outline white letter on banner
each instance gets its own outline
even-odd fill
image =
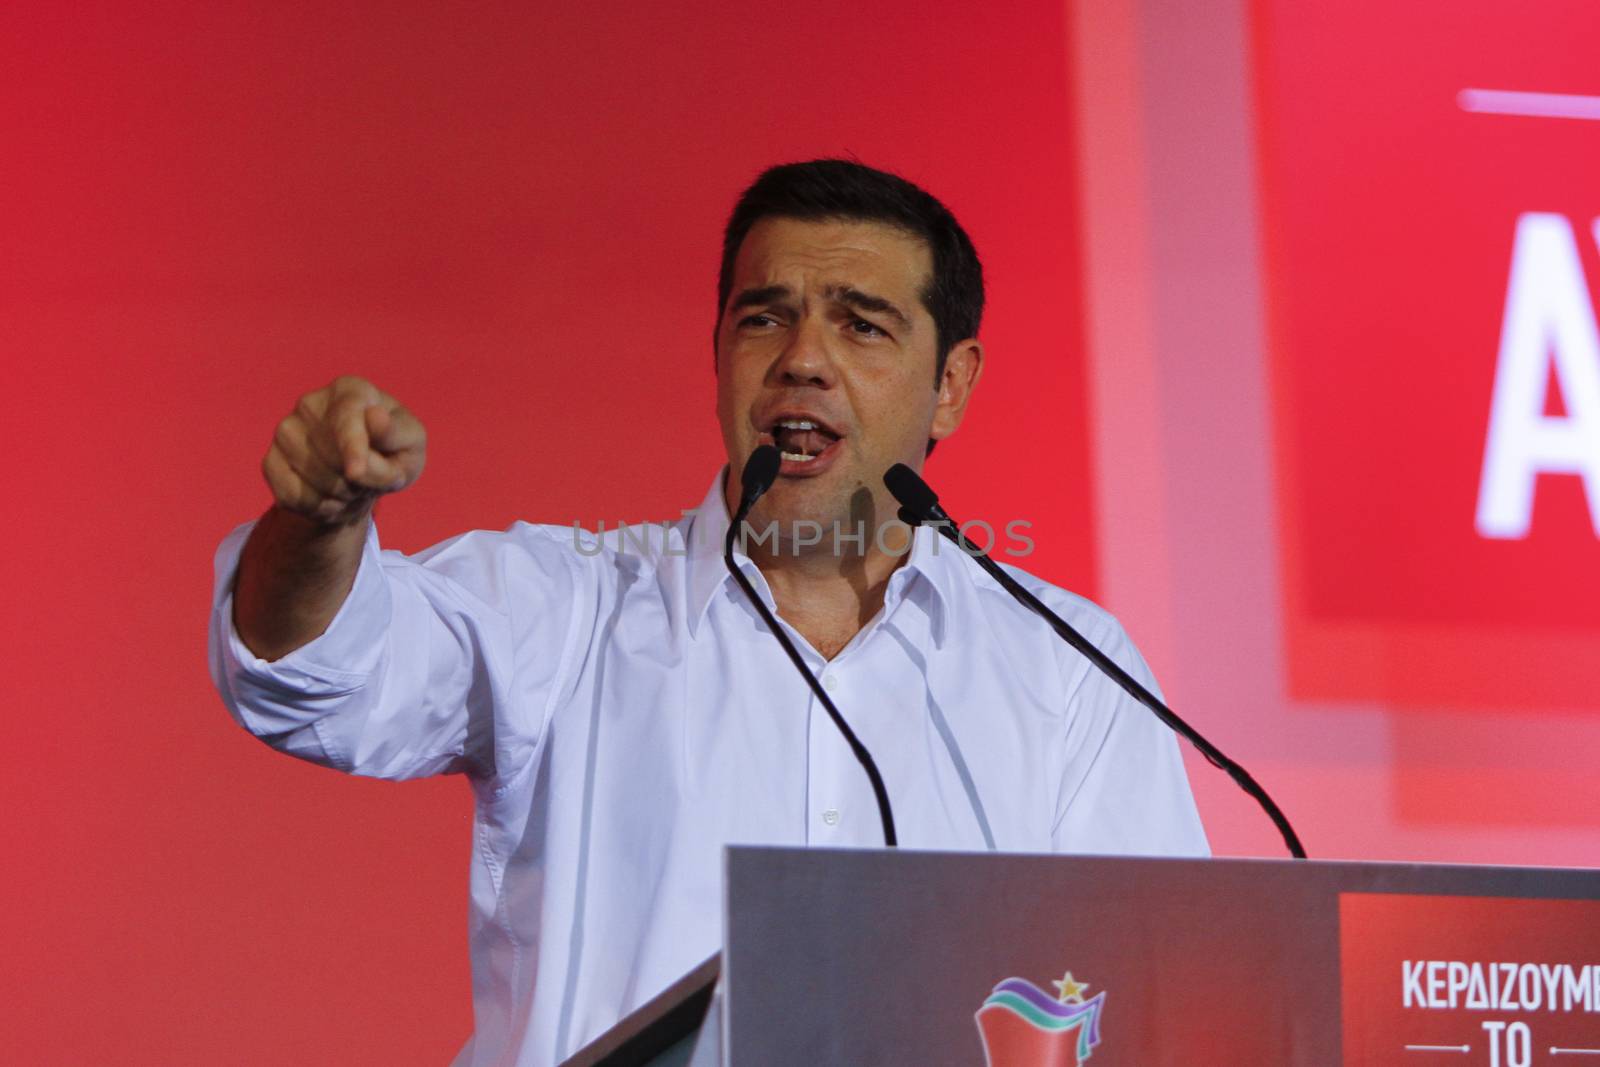
[[[1468,987],[1469,969],[1466,963],[1459,961],[1449,961],[1447,969],[1447,1006],[1451,1009],[1455,1009],[1459,1003],[1460,995],[1466,991]]]
[[[1506,1028],[1506,1047],[1508,1067],[1531,1067],[1531,1029],[1525,1022],[1513,1021]]]
[[[1422,1007],[1427,1006],[1422,987],[1421,979],[1424,961],[1416,961],[1404,960],[1402,964],[1403,1008]]]
[[[1505,1021],[1485,1021],[1480,1024],[1482,1029],[1488,1036],[1488,1042],[1490,1057],[1490,1067],[1499,1067],[1501,1058],[1500,1051],[1503,1031],[1506,1026]]]
[[[1596,536],[1600,536],[1600,336],[1572,230],[1564,216],[1547,213],[1526,213],[1518,218],[1494,385],[1476,519],[1476,530],[1486,538],[1519,539],[1527,536],[1531,521],[1536,479],[1541,472],[1581,475]],[[1564,416],[1544,415],[1546,385],[1553,369],[1567,410]]]
[[[1489,1006],[1488,991],[1484,974],[1483,965],[1479,962],[1473,962],[1470,966],[1469,983],[1465,1005],[1468,1010],[1487,1010]]]
[[[1562,1010],[1570,1012],[1580,1007],[1587,1011],[1593,1011],[1588,966],[1576,970],[1570,963],[1563,967],[1563,993]]]

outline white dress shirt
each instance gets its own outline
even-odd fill
[[[368,538],[353,589],[324,635],[272,663],[252,655],[232,628],[232,581],[249,526],[237,528],[218,549],[210,648],[212,676],[229,710],[246,729],[281,751],[347,772],[395,779],[463,771],[475,792],[470,934],[476,1030],[456,1064],[553,1064],[576,1050],[720,948],[721,851],[727,843],[880,847],[882,830],[868,779],[825,712],[725,568],[720,549],[729,521],[718,477],[699,509],[679,522],[597,536],[568,527],[518,523],[502,533],[473,531],[408,558]],[[883,610],[830,662],[790,627],[789,634],[882,770],[903,848],[1204,856],[1209,851],[1173,735],[958,551],[925,527],[888,583]],[[1014,568],[1019,580],[1152,690],[1149,669],[1116,621],[1096,605]],[[770,608],[774,599],[757,566],[738,560]]]

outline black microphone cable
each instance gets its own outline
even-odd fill
[[[889,798],[879,771],[870,753],[853,732],[772,613],[735,562],[733,552],[744,522],[754,505],[776,480],[781,462],[779,451],[771,445],[760,445],[746,462],[741,477],[741,497],[739,506],[729,525],[724,546],[724,561],[727,568],[770,629],[799,673],[803,676],[867,774],[876,800],[886,847],[897,847],[897,838]]]
[[[1278,829],[1292,857],[1305,860],[1307,853],[1282,810],[1243,767],[1225,755],[1143,686],[1012,577],[984,551],[960,533],[959,528],[938,503],[937,496],[921,477],[904,464],[895,464],[884,476],[885,484],[901,505],[899,519],[914,527],[926,523],[948,538],[1006,589],[1008,593],[1044,619],[1062,639],[1072,646],[1175,732],[1189,741],[1211,763],[1228,774],[1242,790],[1256,800]]]

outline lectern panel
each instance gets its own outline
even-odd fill
[[[1234,1064],[1303,1065],[1600,1063],[1600,872],[1405,865],[759,849],[732,849],[728,861],[728,925],[724,964],[730,1064],[967,1064],[999,1067]],[[1467,1002],[1472,973],[1504,975],[1510,963],[1529,993]]]

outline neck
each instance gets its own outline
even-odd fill
[[[780,533],[776,541],[747,541],[743,548],[762,572],[775,599],[777,614],[796,629],[823,657],[831,659],[882,609],[889,577],[908,558],[912,531],[898,522],[891,523],[878,537],[878,515],[884,514],[867,488],[859,486],[849,500],[846,513],[831,520],[817,520],[821,538],[814,544],[800,544],[794,518],[771,519]],[[724,492],[729,515],[734,513],[737,502],[736,488],[725,473]],[[758,531],[769,527],[764,505],[758,505],[755,515],[747,521]],[[859,542],[849,535],[862,531]]]
[[[870,529],[864,546],[847,543],[840,549],[825,533],[823,543],[795,551],[791,545],[780,543],[775,550],[764,546],[750,554],[771,588],[779,616],[800,632],[815,649],[830,660],[882,609],[889,578],[908,556],[910,531],[903,528],[884,534],[886,552],[879,549]]]

